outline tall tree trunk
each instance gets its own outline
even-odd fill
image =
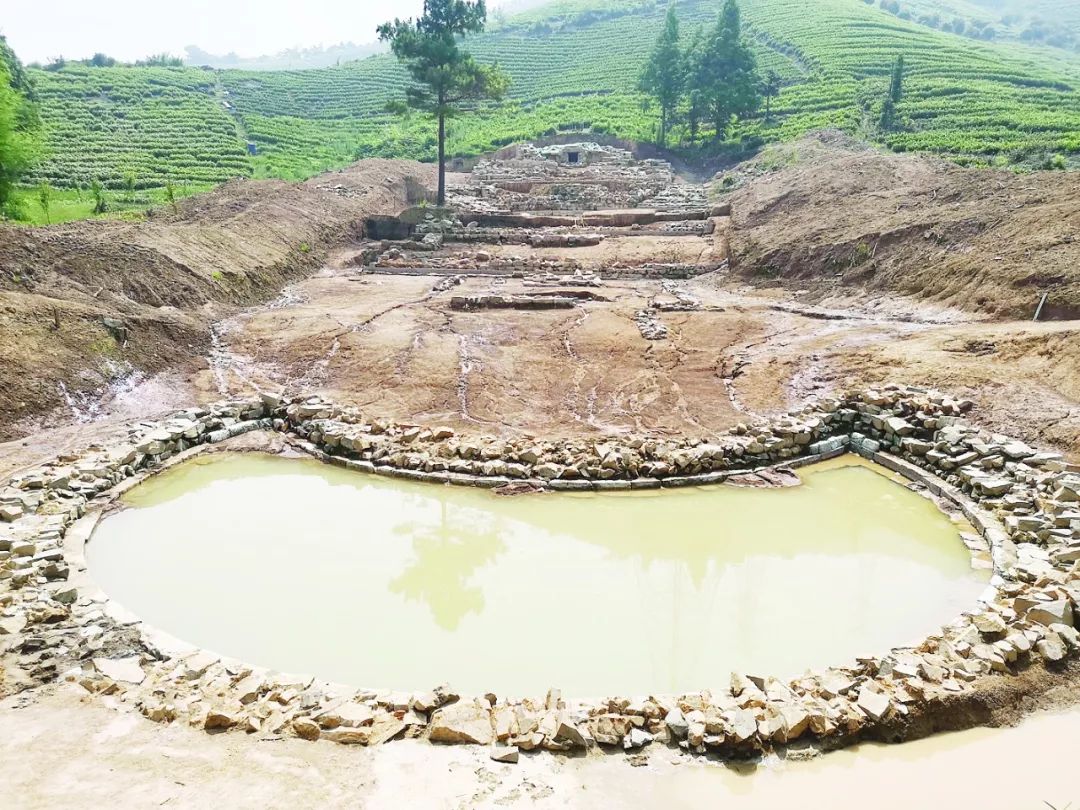
[[[765,123],[768,124],[770,120],[770,99],[771,99],[770,95],[766,94],[766,110]]]
[[[445,184],[445,113],[440,106],[440,110],[438,116],[438,188],[437,205],[441,207],[445,206],[446,191]]]
[[[667,108],[662,105],[661,108],[661,119],[660,128],[659,145],[663,148],[666,144],[667,122]]]

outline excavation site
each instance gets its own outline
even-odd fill
[[[42,227],[0,225],[0,739],[21,806],[103,806],[124,773],[146,781],[122,806],[201,805],[221,799],[243,806],[590,807],[689,806],[720,799],[769,808],[839,792],[877,807],[923,806],[933,783],[959,807],[1062,807],[1078,795],[1063,763],[1041,784],[995,786],[994,769],[1024,768],[1080,730],[1080,368],[1077,186],[1072,174],[969,169],[927,155],[893,153],[825,128],[716,169],[692,165],[674,152],[589,131],[537,137],[448,162],[442,205],[436,165],[375,157],[301,181],[236,179],[134,221],[99,219]]]

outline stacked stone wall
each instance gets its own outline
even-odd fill
[[[124,441],[66,456],[10,478],[0,492],[0,689],[13,692],[61,677],[161,722],[179,721],[211,730],[235,728],[259,736],[288,735],[355,744],[378,744],[400,736],[425,736],[433,741],[492,745],[492,756],[512,761],[519,750],[567,751],[595,746],[632,750],[659,743],[724,757],[740,757],[803,738],[828,748],[882,735],[908,718],[946,716],[959,697],[975,698],[998,678],[1016,677],[1032,666],[1059,668],[1080,649],[1075,612],[1080,600],[1080,470],[1058,455],[982,430],[965,418],[972,403],[921,389],[890,387],[824,400],[778,420],[739,427],[720,437],[675,439],[651,436],[593,439],[532,440],[458,436],[452,429],[386,422],[322,399],[267,396],[181,411],[160,422],[132,424]],[[980,533],[964,537],[975,565],[993,569],[988,591],[968,611],[918,643],[785,681],[765,676],[735,674],[722,691],[578,701],[565,699],[554,689],[542,697],[464,697],[445,687],[422,693],[343,689],[313,678],[268,672],[184,646],[126,614],[92,586],[81,554],[95,522],[118,494],[150,473],[251,430],[274,430],[318,458],[359,471],[439,483],[491,487],[525,484],[544,489],[599,490],[701,485],[803,464],[851,450],[866,455],[964,511]]]

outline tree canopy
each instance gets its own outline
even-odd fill
[[[482,65],[460,47],[460,40],[468,34],[482,32],[486,19],[486,6],[484,0],[424,0],[423,13],[417,19],[397,20],[379,25],[377,32],[380,40],[389,43],[392,53],[404,64],[414,83],[406,91],[406,104],[410,107],[434,115],[438,121],[439,205],[445,204],[445,120],[457,113],[463,104],[483,100],[497,100],[505,94],[510,81],[497,65]]]
[[[726,135],[733,118],[748,115],[756,110],[760,102],[759,82],[755,57],[742,38],[740,13],[736,0],[727,0],[713,29],[706,35],[694,66],[691,81],[700,95],[700,100],[714,127],[716,140],[720,140]]]
[[[680,46],[679,24],[674,5],[669,8],[663,27],[639,80],[640,89],[654,98],[659,106],[661,115],[658,142],[664,145],[671,124],[685,98],[685,118],[691,144],[696,142],[702,125],[712,123],[717,142],[725,137],[734,119],[747,116],[757,110],[764,92],[767,102],[779,91],[780,79],[774,72],[764,81],[759,77],[755,57],[742,37],[740,11],[736,0],[727,0],[713,25],[709,29],[695,28],[684,48]]]
[[[673,5],[668,10],[663,28],[643,70],[639,84],[642,91],[656,98],[660,108],[661,118],[658,142],[661,146],[665,145],[669,122],[682,97],[686,81],[684,58],[679,42],[679,22]]]
[[[36,145],[35,131],[38,119],[32,100],[32,89],[19,63],[5,41],[0,36],[0,214],[7,215],[12,213],[12,190],[36,156]]]

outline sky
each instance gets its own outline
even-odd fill
[[[23,62],[44,62],[59,55],[69,59],[86,58],[100,51],[122,61],[133,61],[154,53],[167,52],[182,57],[186,45],[195,45],[215,55],[235,52],[241,56],[261,56],[289,48],[336,44],[348,40],[360,45],[375,40],[375,26],[391,18],[414,16],[422,6],[422,0],[220,0],[181,0],[167,3],[160,0],[50,0],[46,2],[7,2],[0,18],[0,30]],[[489,7],[500,5],[489,1]]]

